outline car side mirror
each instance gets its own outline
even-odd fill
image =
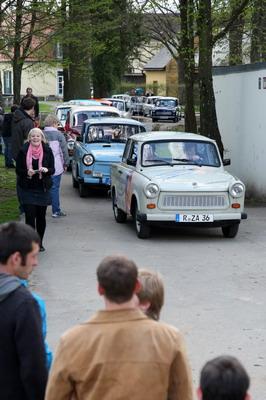
[[[132,166],[136,166],[137,160],[136,159],[128,158],[127,160],[127,164]]]
[[[226,166],[231,165],[231,160],[229,159],[223,159],[223,165]]]

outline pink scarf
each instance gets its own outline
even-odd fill
[[[32,164],[32,159],[39,160],[38,167],[40,169],[42,168],[43,154],[43,148],[42,144],[36,147],[37,146],[32,146],[32,144],[29,144],[28,150],[27,152],[26,159],[27,169],[33,169]],[[40,171],[39,173],[39,177],[41,180],[42,175]]]

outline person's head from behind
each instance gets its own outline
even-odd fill
[[[22,102],[21,104],[21,108],[29,115],[32,117],[34,117],[35,113],[34,108],[36,103],[34,99],[30,97],[25,97]]]
[[[10,222],[0,225],[0,269],[1,271],[18,277],[22,279],[28,279],[28,278],[34,267],[36,267],[38,263],[38,256],[40,241],[38,233],[30,226],[20,222]]]
[[[251,398],[247,392],[249,387],[250,381],[248,374],[243,366],[235,357],[229,356],[220,356],[207,362],[201,370],[200,381],[200,386],[198,390],[198,396],[200,400],[247,400]]]
[[[57,128],[59,124],[59,120],[56,115],[52,114],[50,114],[45,118],[44,123],[44,127],[52,127]]]
[[[11,107],[11,113],[15,112],[17,108],[18,110],[19,106],[17,104],[13,104]]]
[[[164,303],[164,288],[163,281],[161,275],[157,272],[147,270],[143,269],[139,269],[138,275],[138,279],[140,283],[140,289],[137,295],[139,299],[139,308],[149,317],[155,320],[159,320],[161,309]]]
[[[136,264],[131,260],[127,259],[126,257],[117,255],[118,256],[109,256],[104,258],[99,265],[97,269],[98,289],[100,294],[105,296],[104,297],[108,300],[113,303],[120,304],[128,302],[132,299],[134,294],[139,287],[138,280],[138,273]]]

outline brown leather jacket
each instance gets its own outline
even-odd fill
[[[100,311],[91,319],[87,322],[71,329],[62,336],[51,371],[46,393],[46,400],[64,400],[73,398],[81,400],[192,400],[192,390],[191,373],[182,336],[174,327],[149,319],[139,310]]]

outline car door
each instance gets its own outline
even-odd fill
[[[117,166],[117,184],[116,188],[117,202],[117,206],[129,214],[130,214],[130,206],[132,191],[132,180],[134,172],[135,172],[138,154],[138,142],[132,140],[128,140],[122,159],[122,163]]]

